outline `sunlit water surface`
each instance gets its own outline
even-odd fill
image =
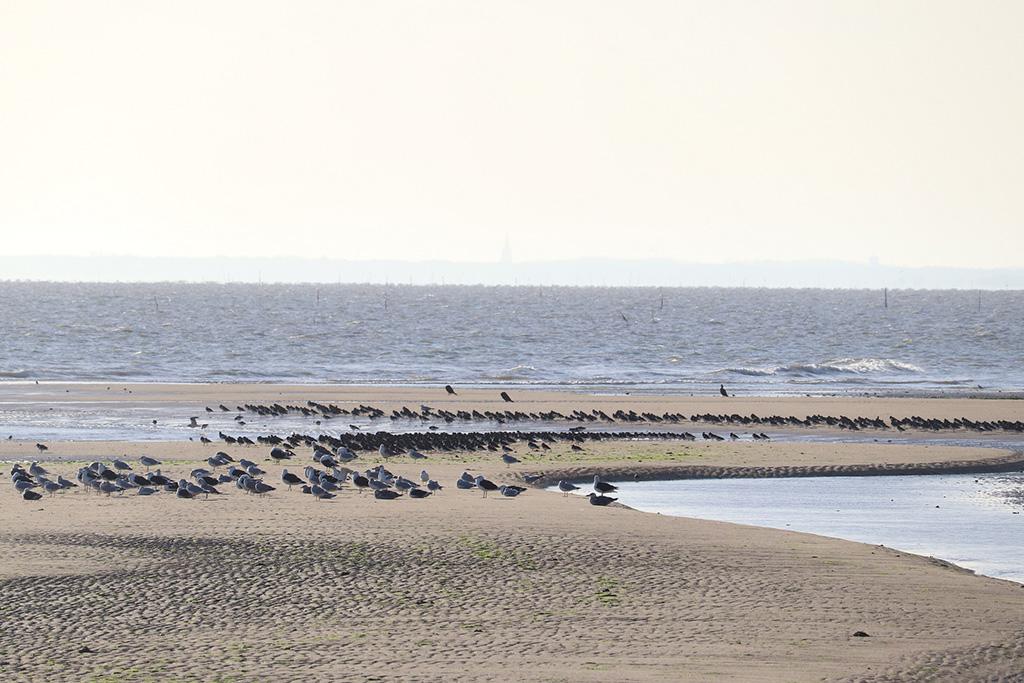
[[[976,475],[832,477],[615,482],[620,488],[615,495],[621,503],[642,511],[798,531],[888,547],[944,560],[984,575],[1024,583],[1024,497],[1024,473]]]

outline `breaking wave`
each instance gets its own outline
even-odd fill
[[[881,375],[895,373],[903,375],[924,373],[922,369],[914,365],[892,359],[881,359],[865,358],[861,359],[845,358],[828,360],[818,363],[798,363],[769,367],[739,367],[723,369],[717,372],[753,377],[808,378],[833,378],[840,376]]]

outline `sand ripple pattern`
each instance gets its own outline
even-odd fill
[[[23,575],[0,582],[0,676],[7,681],[435,681],[485,681],[503,674],[518,680],[637,680],[648,675],[687,678],[743,677],[734,663],[748,657],[763,671],[776,667],[793,680],[822,680],[787,662],[787,652],[806,648],[824,657],[841,649],[848,660],[858,643],[851,635],[862,623],[882,638],[956,639],[959,627],[951,617],[948,633],[910,633],[900,624],[917,622],[904,614],[933,609],[913,595],[876,613],[866,613],[857,586],[835,573],[836,581],[779,580],[779,548],[768,546],[711,554],[690,548],[685,539],[655,543],[602,538],[570,521],[556,534],[477,527],[401,535],[373,529],[345,532],[326,520],[321,531],[247,538],[163,537],[78,533],[0,536],[0,552],[17,553],[43,547],[107,559],[101,571],[92,562],[79,575]],[[1024,639],[999,646],[966,648],[923,657],[871,676],[841,680],[915,680],[919,672],[1020,671]],[[840,562],[815,555],[815,538],[788,534],[796,561],[819,563],[823,578]],[[878,567],[864,566],[856,570],[873,579]],[[921,680],[964,680],[932,676]]]

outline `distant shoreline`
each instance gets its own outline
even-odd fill
[[[835,260],[830,261],[699,263],[655,259],[641,260],[589,259],[549,261],[481,262],[350,260],[335,259],[207,257],[185,258],[129,256],[89,256],[29,255],[0,257],[1,282],[182,283],[345,284],[442,286],[447,285],[628,287],[682,287],[854,289],[1024,290],[1024,269],[974,269],[950,267],[909,267]]]

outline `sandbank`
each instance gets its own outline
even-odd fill
[[[861,473],[893,467],[1016,467],[1015,450],[968,447],[928,441],[892,443],[889,430],[861,430],[855,435],[826,426],[772,430],[772,441],[714,441],[652,440],[555,442],[541,454],[519,441],[512,449],[522,462],[506,467],[494,452],[429,452],[426,462],[394,457],[387,468],[414,479],[426,468],[446,489],[424,500],[379,501],[350,489],[323,503],[281,484],[282,465],[266,460],[270,447],[211,442],[52,442],[41,452],[34,442],[2,442],[0,460],[41,461],[48,469],[70,478],[84,462],[125,458],[141,471],[141,454],[163,460],[163,473],[183,477],[217,451],[257,461],[278,490],[261,499],[229,487],[210,499],[180,500],[171,494],[102,496],[77,489],[29,503],[17,496],[5,471],[0,483],[0,675],[6,680],[200,681],[469,680],[585,681],[714,680],[754,681],[995,680],[1024,674],[1024,587],[895,550],[798,533],[641,513],[621,506],[593,507],[585,500],[531,488],[515,499],[455,489],[454,481],[464,470],[510,484],[535,471],[551,477],[677,476],[687,468],[710,468],[728,476],[774,476],[826,469]],[[511,391],[512,404],[487,391],[376,387],[171,385],[50,385],[0,385],[0,407],[47,401],[109,402],[181,408],[182,419],[218,405],[319,402],[395,409],[559,411],[767,415],[923,416],[937,419],[1020,420],[1020,402],[996,400],[633,397]],[[631,425],[627,428],[701,431],[707,424]],[[828,442],[786,440],[793,431],[827,435]],[[295,472],[309,463],[310,448],[298,447]],[[357,463],[368,468],[382,459],[365,452]]]

